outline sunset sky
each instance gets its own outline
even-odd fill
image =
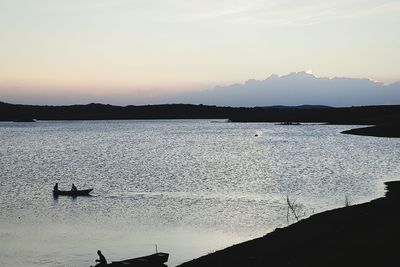
[[[313,71],[318,77],[341,77],[364,78],[390,83],[400,80],[400,0],[339,0],[327,1],[253,0],[221,1],[156,0],[0,0],[0,100],[35,104],[84,102],[100,99],[110,103],[139,103],[158,96],[177,92],[209,89],[215,86],[242,83],[249,79],[264,79],[273,74],[284,75],[294,71]]]

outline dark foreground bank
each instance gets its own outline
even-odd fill
[[[273,232],[263,237],[242,243],[202,257],[180,265],[184,267],[211,266],[275,266],[302,266],[306,267],[315,266],[399,266],[400,262],[399,248],[400,244],[400,182],[388,182],[386,197],[377,199],[367,203],[337,209],[314,215],[297,223],[281,229],[277,229]]]

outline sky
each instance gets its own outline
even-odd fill
[[[400,0],[334,0],[330,1],[260,0],[231,1],[223,0],[67,0],[0,0],[0,101],[37,104],[68,104],[98,101],[119,104],[145,103],[166,95],[196,91],[243,82],[249,79],[265,79],[272,74],[285,75],[292,72],[305,71],[312,72],[320,77],[338,77],[365,78],[389,84],[400,80]]]

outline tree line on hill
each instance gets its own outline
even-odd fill
[[[178,104],[153,105],[133,106],[117,106],[95,103],[84,105],[54,106],[28,105],[12,104],[0,102],[0,121],[21,121],[34,119],[39,120],[119,120],[142,119],[228,119],[232,122],[294,122],[317,123],[344,124],[367,125],[376,125],[400,122],[400,105],[363,106],[357,107],[344,107],[338,108],[323,106],[304,106],[288,107],[282,106],[260,107],[246,108],[248,107],[225,107],[204,105]]]

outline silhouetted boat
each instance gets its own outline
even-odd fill
[[[140,266],[157,267],[166,266],[164,263],[168,261],[169,254],[160,252],[158,253],[152,254],[147,256],[130,259],[125,260],[116,262],[112,262],[106,266],[119,267],[127,267]]]
[[[59,195],[66,196],[80,196],[89,195],[89,193],[94,189],[86,189],[84,190],[71,191],[67,191],[57,190],[58,191],[53,190],[53,195],[56,196],[61,196]]]

